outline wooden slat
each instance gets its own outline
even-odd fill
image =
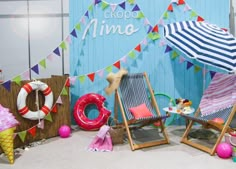
[[[36,128],[36,135],[34,138],[28,131],[27,133],[24,144],[17,135],[14,141],[14,148],[22,146],[27,145],[32,142],[53,137],[58,136],[58,131],[59,127],[63,124],[71,126],[70,104],[69,97],[69,88],[65,87],[67,91],[68,95],[64,96],[65,95],[61,96],[62,104],[58,105],[57,103],[57,107],[58,113],[51,113],[52,118],[53,122],[50,122],[44,119],[44,129]],[[38,124],[38,120],[31,120],[23,118],[17,111],[17,97],[20,90],[23,85],[31,81],[21,81],[21,85],[19,85],[14,82],[11,83],[11,90],[9,91],[5,89],[1,84],[0,87],[0,104],[5,107],[10,109],[13,114],[20,123],[17,127],[15,132],[26,131],[32,127]],[[51,78],[43,79],[37,79],[45,83],[52,89],[54,98],[53,105],[55,104],[63,88],[68,76],[52,76]],[[30,110],[35,111],[37,110],[35,103],[36,94],[34,90],[27,96],[26,103]],[[39,106],[41,107],[44,103],[44,98],[43,94],[39,91]],[[0,147],[0,154],[2,151]]]

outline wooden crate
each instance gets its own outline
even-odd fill
[[[38,120],[31,120],[24,118],[18,113],[17,108],[17,97],[20,90],[23,85],[31,81],[21,81],[21,85],[19,85],[14,82],[11,83],[11,87],[10,92],[1,85],[0,86],[0,104],[5,107],[10,109],[10,113],[11,111],[20,123],[17,127],[15,133],[25,131],[27,132],[24,143],[21,141],[18,135],[14,138],[14,148],[20,147],[36,141],[53,137],[58,136],[58,130],[60,126],[64,124],[70,126],[71,124],[70,106],[69,91],[69,87],[65,86],[68,76],[67,75],[63,76],[52,76],[51,78],[43,79],[38,79],[45,83],[52,89],[53,93],[53,105],[57,105],[57,113],[51,113],[52,122],[44,119],[44,129],[36,128],[36,134],[34,137],[27,131],[32,127],[38,124]],[[35,102],[36,98],[36,92],[34,91],[27,96],[26,103],[30,110],[35,111],[37,110]],[[39,90],[39,100],[40,108],[44,103],[44,98],[43,94]],[[66,89],[67,95],[61,95],[63,87]],[[56,103],[60,95],[62,104]],[[0,147],[0,154],[2,151]]]

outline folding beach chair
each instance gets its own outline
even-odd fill
[[[214,155],[216,150],[217,145],[220,143],[225,133],[234,131],[234,129],[230,127],[231,122],[234,117],[236,110],[236,75],[231,75],[216,73],[207,89],[206,89],[200,102],[199,108],[196,111],[194,116],[190,116],[182,114],[183,118],[184,117],[191,122],[189,124],[186,129],[183,135],[181,142],[201,150],[206,152],[210,154],[210,155]],[[197,143],[193,141],[190,137],[188,137],[192,127],[195,122],[202,125],[203,127],[208,129],[212,129],[219,132],[219,134],[215,143],[212,147],[210,146],[203,145],[203,143]],[[224,123],[219,123],[214,119],[224,119]]]
[[[157,104],[149,81],[147,77],[146,73],[137,73],[135,74],[129,74],[122,77],[119,87],[115,92],[115,117],[119,116],[118,115],[118,105],[123,119],[123,124],[126,130],[128,139],[132,150],[164,144],[169,144],[169,139],[162,121],[163,120],[170,116],[168,114],[161,115]],[[142,128],[148,125],[155,123],[156,122],[160,122],[161,131],[164,137],[160,139],[156,140],[145,140],[145,142],[137,143],[135,141],[132,137],[133,130]],[[151,100],[149,99],[149,95],[151,96]]]

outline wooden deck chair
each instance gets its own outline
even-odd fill
[[[126,130],[128,139],[132,150],[140,149],[142,148],[160,145],[169,143],[169,139],[164,126],[162,120],[170,116],[168,114],[162,116],[160,112],[157,104],[149,81],[147,77],[146,73],[137,73],[135,74],[129,74],[122,77],[119,87],[115,92],[115,117],[119,116],[118,115],[118,105],[123,119],[123,124]],[[132,133],[131,133],[134,129],[141,128],[148,125],[152,124],[159,121],[161,128],[164,137],[160,139],[152,141],[148,141],[140,143],[135,143],[135,141],[132,137]],[[151,113],[151,115],[147,117],[142,117],[143,110],[137,113],[142,116],[135,118],[133,114],[130,112],[130,108],[136,108],[143,104],[144,102],[146,106]],[[151,100],[149,99],[149,95],[151,96]]]
[[[193,116],[186,115],[182,114],[182,116],[186,118],[186,120],[190,121],[182,137],[181,142],[203,151],[208,153],[211,155],[215,155],[217,145],[220,143],[225,133],[234,131],[234,129],[230,127],[231,122],[235,115],[236,109],[236,87],[236,75],[225,75],[218,73],[215,75],[207,89],[205,91],[201,100],[199,107]],[[194,142],[190,137],[188,137],[192,127],[194,123],[200,124],[205,128],[214,130],[220,132],[216,140],[214,145],[210,147],[198,142],[199,143]],[[217,123],[214,119],[219,118],[224,119],[224,124]]]

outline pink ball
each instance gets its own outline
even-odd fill
[[[223,159],[227,158],[230,158],[232,155],[233,149],[232,151],[232,146],[230,144],[223,142],[219,144],[218,145],[216,149],[216,151],[217,155],[221,158],[225,158]]]
[[[66,125],[62,125],[59,129],[59,134],[61,138],[66,138],[70,136],[71,132],[71,131],[70,127]]]

